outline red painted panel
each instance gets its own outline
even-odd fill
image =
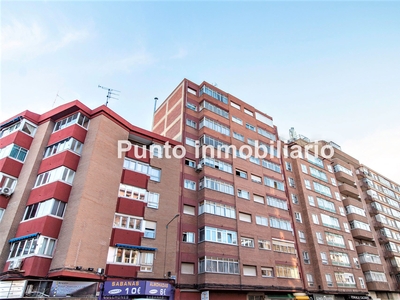
[[[22,168],[23,164],[23,163],[9,157],[6,157],[0,160],[0,172],[2,172],[10,175],[14,177],[18,177]]]
[[[145,189],[147,189],[147,184],[150,177],[147,175],[124,169],[122,175],[121,182],[125,184]]]
[[[29,205],[43,201],[48,199],[55,198],[64,202],[68,202],[69,197],[72,186],[60,181],[55,181],[57,182],[50,183],[34,189],[31,192],[26,205]]]
[[[133,145],[132,146],[131,150],[126,153],[126,157],[136,160],[141,161],[146,163],[150,163],[150,151],[148,150],[143,150],[143,147],[139,146]]]
[[[146,205],[146,203],[141,201],[133,200],[125,198],[118,198],[116,212],[118,213],[136,216],[141,217],[143,218]]]
[[[62,221],[61,219],[55,218],[51,216],[45,216],[43,217],[26,221],[20,223],[16,233],[16,237],[22,236],[38,232],[45,236],[51,237],[57,239],[61,227]]]
[[[49,270],[52,259],[48,258],[32,256],[33,257],[28,257],[23,259],[23,262],[21,266],[21,270],[24,270],[24,276],[42,277],[46,276]],[[10,262],[7,262],[5,266],[4,271],[7,271]]]
[[[76,171],[80,158],[80,156],[70,151],[64,151],[60,153],[49,157],[43,160],[42,160],[38,173],[39,174],[61,166],[65,166],[75,171]]]
[[[85,138],[87,133],[87,130],[80,126],[75,124],[67,127],[56,132],[51,135],[49,139],[48,145],[51,145],[58,142],[63,140],[69,137],[73,137],[77,140],[83,143],[84,143]]]
[[[112,231],[112,233],[110,241],[110,246],[115,246],[115,244],[119,243],[119,244],[140,245],[141,243],[141,239],[144,235],[144,233],[143,232],[127,230],[120,229],[114,228]]]
[[[67,277],[71,278],[72,276],[73,278],[90,279],[99,280],[99,275],[98,275],[94,273],[89,273],[89,271],[84,272],[80,271],[62,270],[61,271],[57,271],[49,273],[48,276],[49,278],[54,277]]]
[[[9,201],[9,198],[3,195],[0,195],[0,208],[4,208],[4,210],[7,206]]]
[[[13,143],[18,145],[26,149],[29,149],[33,139],[34,138],[26,134],[21,131],[17,131],[1,139],[0,140],[0,148],[3,148],[8,145]]]
[[[132,278],[136,277],[138,272],[141,268],[138,266],[117,265],[112,265],[110,264],[106,266],[106,270],[105,272],[108,277],[115,276],[119,278],[124,277],[128,278]]]

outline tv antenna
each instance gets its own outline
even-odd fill
[[[118,100],[118,98],[113,96],[119,96],[120,91],[113,89],[109,88],[99,85],[98,86],[98,87],[104,89],[108,90],[107,97],[106,95],[107,100],[105,105],[107,106],[109,101],[109,99],[113,99]]]
[[[65,99],[64,99],[59,95],[59,91],[58,90],[55,98],[56,99],[54,99],[52,107],[54,107],[55,103],[58,97],[59,98],[60,98],[65,101]]]

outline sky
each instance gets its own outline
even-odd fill
[[[62,104],[77,99],[93,109],[105,103],[107,91],[97,85],[121,91],[117,100],[111,99],[108,106],[133,124],[150,130],[155,97],[159,98],[158,106],[185,77],[198,84],[207,81],[273,117],[281,137],[287,140],[290,127],[311,139],[333,141],[341,146],[343,150],[374,170],[400,184],[400,160],[397,155],[400,143],[400,2],[294,1],[54,1],[1,1],[1,95],[0,122],[27,109],[37,113],[42,113]]]

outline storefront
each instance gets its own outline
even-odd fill
[[[133,299],[137,300],[146,299],[159,299],[174,300],[174,289],[172,285],[166,282],[151,281],[139,280],[114,280],[104,282],[100,292],[99,300],[112,300]]]

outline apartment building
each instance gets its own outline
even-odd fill
[[[277,156],[282,150],[277,146],[278,136],[277,129],[271,117],[233,96],[224,92],[205,82],[199,86],[185,79],[159,107],[155,114],[153,128],[154,132],[184,143],[187,151],[183,161],[183,178],[182,201],[180,205],[181,219],[179,231],[180,237],[176,295],[182,299],[198,299],[202,296],[211,299],[270,299],[309,298],[304,293],[304,287],[300,272],[300,265],[295,237],[293,233],[293,224],[286,191],[282,160]],[[265,158],[256,157],[255,151],[259,151]]]
[[[0,298],[87,296],[107,296],[108,292],[127,297],[134,295],[167,299],[173,296],[172,286],[164,274],[168,272],[175,273],[175,258],[177,222],[169,222],[172,218],[177,217],[180,194],[180,160],[163,158],[161,147],[167,143],[174,147],[180,143],[134,126],[103,105],[93,110],[78,101],[74,101],[40,115],[26,111],[1,124],[0,153],[1,190],[0,195],[0,266],[3,271],[0,275]],[[123,151],[119,151],[118,141],[125,141]]]

